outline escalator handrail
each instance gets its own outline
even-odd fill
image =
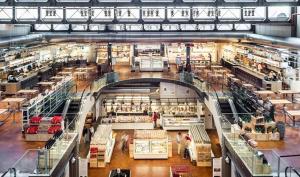
[[[10,173],[12,169],[13,170],[14,176],[15,177],[16,177],[16,169],[14,168],[10,168],[4,173],[3,173],[1,177],[5,177],[5,176],[9,171]]]
[[[294,167],[288,166],[285,168],[285,177],[288,177],[288,169],[291,169],[296,175],[300,177],[300,174]]]

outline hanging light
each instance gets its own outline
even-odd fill
[[[159,16],[159,10],[155,10],[157,11],[155,12],[157,17]]]
[[[131,15],[130,9],[128,9],[127,12],[128,13],[128,17],[132,16]]]
[[[172,8],[171,12],[171,16],[174,17],[174,10]]]

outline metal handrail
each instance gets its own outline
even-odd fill
[[[292,170],[298,177],[300,177],[300,173],[293,167],[291,166],[287,166],[285,169],[285,177],[289,177],[288,174],[288,169],[291,169],[290,174]]]
[[[16,169],[14,168],[9,168],[4,174],[3,173],[1,177],[5,177],[5,175],[9,172],[13,171],[14,175],[14,177],[16,177]]]

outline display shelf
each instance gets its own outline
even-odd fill
[[[91,169],[92,168],[96,168],[105,167],[106,163],[109,163],[111,160],[113,150],[115,143],[115,139],[112,134],[112,126],[110,125],[99,125],[98,129],[97,130],[92,138],[90,146],[90,158],[89,160]]]
[[[178,64],[180,62],[181,64],[181,61],[186,59],[186,49],[184,44],[170,44],[168,45],[167,46],[167,56],[169,60],[170,63],[174,63]],[[179,60],[180,57],[180,61],[179,61],[177,61],[177,57],[178,58],[178,60]]]
[[[113,44],[112,47],[112,58],[115,58],[116,60],[116,64],[128,64],[130,63],[131,49],[131,45],[127,44]]]
[[[118,113],[115,119],[114,117],[112,120],[112,129],[153,129],[154,127],[151,117],[142,115],[130,116],[118,116]]]
[[[96,62],[97,60],[97,64],[101,64],[106,63],[107,60],[108,62],[108,46],[106,45],[99,45],[96,51],[97,52],[96,56],[97,54]]]
[[[198,124],[190,127],[189,132],[189,133],[191,137],[191,143],[189,148],[191,155],[191,159],[192,159],[196,160],[197,164],[197,166],[211,166],[211,158],[212,154],[211,153],[211,144],[210,139],[206,132],[204,125],[205,124]]]

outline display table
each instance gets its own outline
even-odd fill
[[[282,94],[284,97],[284,98],[288,97],[286,96],[290,94],[292,97],[292,102],[294,102],[294,94],[300,94],[300,91],[288,90],[278,90],[278,93]]]
[[[125,130],[129,129],[127,130],[134,129],[154,129],[154,125],[151,121],[151,123],[136,123],[132,122],[134,123],[112,123],[112,129],[114,130],[118,130],[127,129]]]
[[[167,159],[169,156],[169,151],[172,151],[172,148],[170,148],[168,140],[167,132],[163,130],[135,130],[134,136],[133,147],[133,158],[136,159]]]
[[[277,99],[275,100],[268,100],[272,103],[271,104],[275,105],[278,104],[289,104],[293,103],[288,100],[284,99]]]
[[[89,72],[87,71],[92,70],[95,68],[91,67],[79,67],[81,68],[76,68],[76,71],[80,71]]]
[[[272,91],[266,90],[263,90],[259,91],[255,91],[253,92],[259,95],[268,95],[266,96],[274,94],[276,94]]]
[[[22,104],[26,101],[26,98],[5,98],[5,99],[1,101],[1,108],[10,109],[20,109]]]
[[[72,67],[65,67],[63,70],[67,72],[69,72],[73,71],[74,68]]]
[[[62,76],[54,76],[50,78],[53,80],[62,80],[66,77]]]
[[[63,72],[59,72],[58,74],[68,76],[68,75],[72,75],[72,72],[68,72],[62,71]]]
[[[45,81],[43,82],[39,82],[38,85],[47,86],[55,84],[55,82],[49,82]]]
[[[300,110],[289,110],[287,111],[286,111],[289,116],[292,116],[293,126],[295,126],[296,122],[296,117],[299,117],[300,115]]]
[[[22,97],[23,94],[27,99],[29,99],[33,98],[38,95],[39,91],[37,90],[20,90],[17,92],[17,96],[18,95]]]
[[[212,65],[211,68],[214,69],[219,69],[223,68],[223,66],[217,65]]]

